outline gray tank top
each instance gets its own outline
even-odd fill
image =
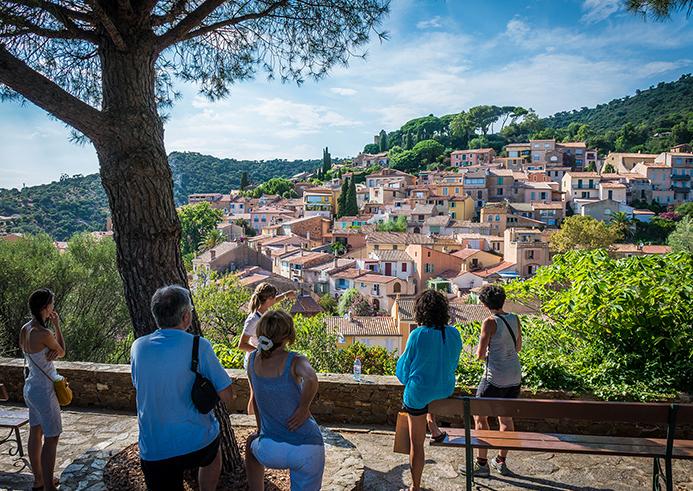
[[[521,381],[521,369],[520,362],[516,347],[510,334],[508,328],[499,315],[495,315],[494,319],[496,323],[496,330],[491,338],[488,349],[484,377],[488,382],[497,387],[508,387],[520,385]],[[502,316],[512,330],[516,340],[519,332],[518,325],[518,319],[516,314],[502,314]]]

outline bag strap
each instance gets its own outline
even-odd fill
[[[36,363],[32,358],[30,353],[24,352],[25,356],[25,360],[27,355],[28,356],[30,361],[32,362],[34,366],[40,370],[51,382],[56,382]]]
[[[517,342],[515,334],[514,334],[512,329],[509,324],[502,316],[498,315],[496,317],[500,318],[506,326],[511,337],[513,341],[513,345],[517,351]]]
[[[191,369],[194,373],[198,374],[199,356],[199,342],[200,336],[195,334],[193,342],[192,355],[192,360]]]

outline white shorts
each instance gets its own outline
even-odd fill
[[[325,462],[325,450],[323,445],[292,445],[288,443],[279,442],[266,438],[257,438],[251,442],[251,450],[256,459],[266,468],[290,469],[291,491],[320,491]]]

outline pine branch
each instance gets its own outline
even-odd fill
[[[62,22],[61,18],[66,17],[72,20],[77,20],[89,23],[94,24],[94,18],[89,13],[71,9],[62,5],[55,4],[47,0],[8,0],[12,3],[19,5],[38,8],[53,15],[58,20]]]
[[[112,20],[103,9],[99,3],[99,0],[87,0],[97,18],[108,34],[110,38],[118,50],[124,51],[127,49],[127,45]]]
[[[188,2],[188,0],[177,0],[176,2],[166,14],[160,15],[153,15],[151,22],[153,26],[159,26],[173,22],[181,15],[185,13]],[[149,11],[151,10],[156,2],[154,1]]]
[[[101,112],[72,95],[13,55],[0,43],[0,82],[51,114],[82,133],[92,140],[97,140],[104,135],[107,129],[107,125]]]
[[[60,30],[45,28],[31,22],[23,17],[0,11],[0,19],[1,23],[7,25],[15,27],[16,31],[9,31],[2,34],[1,37],[14,37],[27,34],[34,34],[51,39],[81,39],[94,42],[96,38],[91,34],[80,29],[74,31],[66,29]]]
[[[274,11],[279,8],[288,4],[288,0],[282,0],[272,4],[263,11],[232,18],[205,26],[203,26],[195,30],[190,32],[183,37],[183,40],[191,39],[225,27],[236,25],[246,21],[258,19],[269,16]]]
[[[157,51],[160,52],[184,38],[185,35],[198,26],[226,0],[207,0],[192,11],[176,25],[159,37],[157,43],[158,47]]]

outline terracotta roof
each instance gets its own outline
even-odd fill
[[[450,215],[445,214],[441,215],[429,217],[424,220],[425,225],[432,226],[444,226],[448,224],[451,220]]]
[[[391,316],[376,316],[372,317],[360,316],[355,316],[350,320],[347,318],[333,316],[324,318],[328,333],[341,334],[345,336],[401,336],[401,335]]]
[[[666,254],[671,252],[671,247],[662,245],[644,245],[641,247],[636,244],[613,244],[610,248],[611,251],[622,253],[632,253],[655,254]]]
[[[472,256],[481,251],[478,249],[469,248],[465,248],[465,249],[460,250],[451,254],[453,255],[464,260]]]
[[[315,301],[311,296],[307,295],[301,295],[296,298],[296,300],[292,306],[290,312],[292,314],[317,314],[324,311],[318,302]]]
[[[370,255],[376,256],[379,260],[384,261],[408,261],[410,262],[414,260],[405,251],[401,250],[379,250],[377,251],[373,251]]]
[[[625,185],[620,183],[607,182],[605,183],[600,183],[600,186],[604,188],[626,188],[626,186]]]
[[[217,259],[224,254],[238,247],[238,244],[234,242],[224,242],[208,250],[196,257],[196,260],[204,262],[208,262],[212,261],[211,255],[213,250],[215,253],[215,259]]]
[[[278,245],[291,244],[295,245],[300,244],[307,244],[308,240],[298,235],[291,235],[287,236],[278,236],[260,240],[259,239],[258,243],[264,246],[274,246]]]
[[[586,147],[586,143],[584,142],[566,142],[562,143],[557,143],[557,147],[559,145],[565,147],[573,148],[577,148]]]
[[[599,178],[600,176],[598,173],[594,172],[574,172],[570,171],[572,172],[567,172],[566,175],[570,175],[571,177],[586,178]]]
[[[366,274],[358,277],[359,282],[382,283],[388,283],[394,281],[398,279],[397,277],[383,275],[371,273]]]
[[[483,322],[492,313],[486,307],[480,304],[463,304],[451,304],[449,309],[450,315],[450,322],[456,324],[463,324],[476,321],[479,322]]]
[[[241,286],[247,286],[264,281],[271,275],[265,274],[256,273],[240,278],[238,281]]]
[[[308,253],[302,256],[299,256],[295,258],[290,258],[289,261],[291,264],[302,265],[309,263],[317,264],[326,262],[330,261],[334,258],[331,254],[319,252],[315,252],[311,253]]]
[[[505,261],[495,266],[484,270],[475,272],[479,277],[485,278],[515,266],[515,263]]]
[[[362,270],[355,268],[350,268],[339,272],[333,275],[332,274],[333,278],[340,279],[353,279],[357,278],[366,274],[367,272],[366,270]]]
[[[564,208],[564,204],[562,202],[556,203],[531,202],[532,207],[535,209],[562,209]]]
[[[366,243],[391,244],[403,244],[407,245],[412,244],[433,244],[434,240],[426,235],[420,234],[396,232],[374,232],[367,234]]]

